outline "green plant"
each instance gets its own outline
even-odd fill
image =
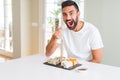
[[[56,0],[55,3],[57,7],[56,8],[53,12],[52,10],[51,13],[53,16],[53,17],[49,19],[49,24],[53,25],[52,26],[52,29],[53,27],[55,31],[58,27],[59,25],[59,20],[58,16],[60,15],[61,11],[61,7],[60,3],[61,5],[61,0]]]
[[[61,9],[56,9],[58,10],[53,10],[55,11],[51,12],[55,17],[55,18],[58,17],[61,11]]]

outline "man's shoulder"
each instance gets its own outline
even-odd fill
[[[89,22],[84,21],[86,22],[84,22],[85,26],[91,27],[95,27],[96,26]]]
[[[89,22],[84,22],[86,28],[90,30],[97,30],[97,27],[91,23]]]

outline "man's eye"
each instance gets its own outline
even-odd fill
[[[73,13],[70,13],[71,16]]]
[[[66,14],[63,14],[63,16],[66,16]]]
[[[73,15],[73,12],[71,12],[70,15]]]

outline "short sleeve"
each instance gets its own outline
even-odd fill
[[[95,31],[91,34],[90,39],[90,45],[92,50],[99,49],[99,48],[103,48],[104,47],[102,39],[100,34],[98,30],[96,28]]]

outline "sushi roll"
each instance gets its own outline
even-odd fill
[[[67,58],[67,61],[71,61],[73,65],[73,66],[79,63],[77,61],[75,58]]]
[[[64,68],[68,68],[73,66],[72,62],[70,61],[64,60],[66,61],[62,61],[61,64],[61,66]]]

